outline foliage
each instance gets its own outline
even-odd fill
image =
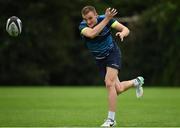
[[[143,1],[137,0],[125,0],[112,1],[102,0],[87,0],[89,1],[75,0],[71,1],[69,0],[63,1],[55,0],[51,1],[45,0],[35,0],[27,1],[19,0],[18,2],[11,0],[4,1],[0,1],[0,63],[0,83],[8,85],[9,84],[26,84],[35,85],[39,84],[43,85],[56,84],[102,84],[103,80],[99,76],[98,71],[93,60],[79,34],[78,27],[81,17],[80,11],[83,6],[88,5],[94,5],[100,14],[103,14],[105,9],[108,7],[116,7],[119,11],[118,17],[139,15],[139,19],[138,22],[132,22],[128,23],[128,26],[131,30],[131,34],[127,39],[124,44],[120,44],[123,52],[123,66],[121,78],[124,79],[131,78],[141,74],[145,76],[148,84],[154,83],[178,85],[180,83],[179,79],[178,64],[180,54],[178,52],[180,39],[179,38],[180,25],[179,12],[179,1],[161,0],[154,1],[152,0]],[[19,16],[23,23],[23,33],[17,38],[11,38],[5,31],[5,24],[7,19],[13,15]]]
[[[144,11],[135,27],[134,34],[137,38],[133,41],[138,46],[135,53],[136,58],[138,62],[142,62],[143,66],[142,65],[141,71],[143,71],[149,83],[153,83],[157,82],[162,84],[160,85],[167,85],[170,83],[174,85],[178,85],[180,83],[179,79],[180,75],[176,70],[179,66],[178,62],[180,59],[180,55],[178,52],[178,50],[180,46],[178,34],[180,33],[179,11],[178,5],[172,2],[168,2],[164,3],[160,3],[159,5],[152,8],[146,11]]]

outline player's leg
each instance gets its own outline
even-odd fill
[[[109,110],[107,120],[101,125],[104,127],[106,127],[115,126],[116,122],[115,123],[115,118],[116,104],[116,100],[117,96],[116,87],[115,89],[116,82],[118,75],[118,70],[110,67],[107,67],[106,70],[105,81],[106,87],[108,91],[108,100]]]
[[[116,89],[118,95],[119,94],[129,89],[129,88],[134,87],[134,81],[132,80],[124,81],[120,82],[119,78],[117,76],[116,83],[116,87],[115,85]]]
[[[124,81],[120,82],[119,78],[117,78],[116,83],[116,88],[117,94],[119,94],[127,90],[132,87],[136,87],[136,95],[138,99],[139,97],[143,96],[143,90],[142,86],[144,83],[144,78],[139,76],[140,77],[138,77],[135,79],[130,80],[126,81]]]
[[[108,96],[109,110],[111,111],[115,111],[116,101],[117,94],[116,91],[115,87],[118,71],[119,70],[109,67],[108,66],[106,72],[105,81],[106,87],[108,91]]]

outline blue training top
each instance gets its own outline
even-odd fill
[[[82,35],[82,37],[85,41],[87,45],[88,48],[96,59],[102,59],[109,55],[110,52],[113,47],[114,47],[113,38],[110,32],[111,27],[113,27],[113,26],[116,22],[116,20],[115,19],[111,19],[109,22],[103,29],[99,34],[99,35],[92,39],[89,38]],[[79,28],[79,29],[81,33],[83,29],[89,26],[87,24],[84,20],[80,23]],[[105,17],[105,15],[101,15],[99,16],[98,16],[97,20],[97,24],[99,24]]]

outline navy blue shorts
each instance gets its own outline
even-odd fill
[[[106,67],[109,67],[119,70],[121,69],[121,53],[120,49],[117,45],[116,43],[110,52],[110,54],[103,59],[96,59],[96,63],[100,71],[100,75],[104,78],[105,78],[106,72]]]

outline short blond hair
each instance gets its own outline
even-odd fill
[[[96,11],[95,7],[89,5],[82,8],[84,9],[81,10],[81,14],[84,15],[85,15],[92,11],[92,12],[96,13]]]

